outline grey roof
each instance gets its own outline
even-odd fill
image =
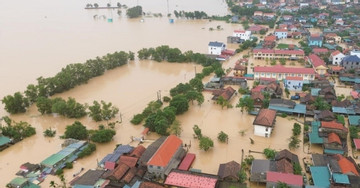
[[[251,170],[251,174],[258,173],[260,173],[270,171],[270,160],[266,160],[256,159],[252,162]]]
[[[289,106],[293,107],[297,104],[293,101],[284,99],[271,99],[269,103],[271,105],[276,106],[280,104],[288,105]]]
[[[333,159],[330,159],[329,163],[332,173],[342,173],[342,171],[339,165],[337,160]]]
[[[360,58],[358,56],[354,55],[351,55],[347,56],[343,58],[343,62],[360,62]]]
[[[223,44],[225,43],[215,41],[216,42],[209,42],[209,46],[221,47],[226,44]]]
[[[95,184],[101,177],[104,173],[104,171],[100,170],[89,170],[86,172],[81,176],[77,179],[71,182],[71,185],[85,185],[94,186]]]
[[[327,166],[327,163],[328,165],[330,158],[329,160],[328,156],[321,154],[312,154],[312,159],[314,166]]]

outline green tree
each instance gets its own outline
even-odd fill
[[[127,13],[126,13],[129,18],[136,18],[141,16],[143,12],[142,9],[142,7],[140,6],[137,6],[127,9]]]
[[[222,131],[218,134],[218,137],[217,137],[220,142],[227,142],[228,140],[228,135]]]
[[[297,136],[292,136],[290,139],[289,146],[288,144],[289,149],[295,149],[300,147],[300,145],[299,145],[301,140],[296,137]]]
[[[225,75],[225,74],[224,70],[220,67],[220,68],[215,69],[215,72],[216,76],[220,78],[221,77],[224,75]]]
[[[196,91],[200,92],[202,91],[204,86],[201,79],[195,78],[194,78],[190,80],[189,83]]]
[[[201,150],[208,151],[212,146],[213,148],[213,142],[211,138],[204,136],[205,137],[201,137],[199,142],[199,146]]]
[[[326,99],[319,97],[317,97],[314,102],[314,106],[315,106],[317,110],[321,110],[321,111],[325,110],[329,110],[331,107],[331,105],[324,100]]]
[[[265,148],[263,151],[263,152],[267,159],[274,159],[276,155],[276,151],[272,149],[269,148]]]
[[[300,135],[301,131],[301,127],[300,124],[296,123],[294,123],[292,131],[293,132],[293,136],[297,136]]]
[[[170,134],[175,134],[173,135],[180,136],[182,132],[182,130],[181,123],[179,121],[175,120],[170,126]]]
[[[245,96],[247,97],[240,98],[238,104],[237,103],[236,107],[241,108],[242,113],[244,109],[248,112],[249,112],[253,111],[254,107],[254,100],[249,96]]]
[[[276,187],[277,188],[290,188],[290,186],[283,182],[279,182]]]
[[[200,128],[199,129],[198,125],[194,125],[193,128],[193,130],[198,139],[200,139],[202,136],[202,132]]]
[[[71,138],[80,140],[84,140],[88,138],[88,132],[86,128],[81,122],[77,121],[75,121],[72,125],[68,125],[66,128],[64,135],[64,138]]]
[[[114,105],[113,107],[111,102],[107,103],[105,101],[101,101],[102,106],[101,115],[102,119],[107,121],[110,120],[110,119],[115,117],[115,116],[119,111],[120,110],[116,107]]]
[[[94,134],[92,134],[90,138],[91,140],[91,141],[99,143],[104,143],[109,142],[111,141],[113,137],[116,133],[114,130],[110,129],[102,129],[100,130],[96,130]]]
[[[247,177],[247,175],[244,169],[241,169],[238,174],[239,180],[240,183],[244,183],[246,181]]]
[[[189,107],[188,101],[186,97],[187,96],[181,95],[178,95],[174,96],[170,102],[169,106],[174,107],[176,110],[176,115],[181,114],[187,111]]]
[[[12,138],[15,142],[18,141],[22,140],[24,138],[29,137],[35,134],[36,134],[36,132],[35,128],[30,125],[29,123],[20,121],[21,122],[16,122],[11,119],[7,116],[3,117],[3,118],[6,124],[6,126],[0,125],[0,129],[2,133],[2,135]]]
[[[52,130],[51,128],[47,129],[43,132],[43,133],[45,137],[54,137],[56,133],[56,130]]]
[[[228,100],[227,100],[223,98],[225,97],[222,96],[218,97],[218,99],[216,101],[217,104],[221,105],[222,109],[224,109],[222,108],[229,105],[229,104]]]
[[[303,174],[302,173],[302,168],[299,163],[295,163],[294,162],[293,167],[294,174],[299,175]]]
[[[79,153],[78,158],[82,158],[86,156],[91,155],[96,149],[96,145],[92,143],[89,143],[88,146],[86,146],[84,150],[83,150]]]
[[[186,93],[186,97],[189,102],[190,100],[193,105],[193,101],[197,99],[199,94],[200,95],[202,94],[196,91],[190,91]]]
[[[32,103],[36,102],[36,101],[38,97],[38,87],[36,85],[32,84],[30,84],[29,86],[28,84],[26,91],[24,92],[26,97],[27,97],[30,103]]]
[[[90,111],[89,115],[93,120],[97,122],[102,120],[101,110],[101,106],[99,102],[95,101],[93,101],[93,105],[88,108]]]
[[[37,100],[36,105],[38,109],[38,111],[42,114],[47,114],[52,113],[52,103],[53,103],[51,99],[44,97],[39,97]]]
[[[282,58],[281,57],[279,61],[281,65],[285,65],[286,63],[286,59]]]
[[[11,95],[6,96],[2,99],[2,103],[5,104],[5,109],[8,113],[13,114],[22,113],[26,112],[27,107],[29,106],[29,102],[27,98],[23,96],[20,92],[16,92],[13,96]]]

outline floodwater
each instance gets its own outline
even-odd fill
[[[37,0],[32,2],[21,2],[7,1],[1,3],[0,12],[0,63],[1,67],[0,72],[0,98],[6,95],[25,90],[27,85],[36,82],[36,78],[40,76],[52,76],[68,64],[80,62],[116,51],[137,51],[144,47],[155,47],[161,45],[167,45],[185,50],[191,50],[202,53],[207,53],[207,45],[209,41],[221,41],[226,42],[226,37],[232,34],[233,29],[238,29],[242,26],[218,21],[175,19],[175,24],[170,24],[167,18],[145,18],[143,23],[139,19],[129,20],[125,18],[125,8],[121,17],[117,16],[116,11],[100,10],[84,10],[85,5],[92,2],[83,0],[79,1],[53,1]],[[156,99],[156,93],[160,90],[163,96],[169,94],[169,89],[181,82],[186,82],[194,77],[195,64],[158,63],[147,61],[136,61],[122,67],[106,72],[103,76],[92,79],[89,83],[55,96],[64,98],[71,97],[82,103],[90,103],[94,100],[104,100],[112,103],[120,109],[123,123],[116,125],[117,134],[112,142],[107,144],[98,144],[97,151],[89,157],[77,161],[73,170],[65,170],[65,177],[68,182],[72,179],[72,175],[82,168],[88,169],[96,167],[96,161],[102,159],[107,153],[111,153],[117,143],[126,144],[130,142],[130,136],[138,137],[143,130],[143,126],[132,126],[129,121],[134,114],[141,112],[148,102]],[[37,134],[10,147],[0,153],[0,187],[2,187],[14,177],[21,164],[26,162],[39,163],[47,157],[60,150],[62,141],[59,136],[63,134],[66,126],[72,124],[76,119],[69,119],[58,116],[47,115],[41,116],[33,104],[26,113],[10,117],[16,121],[27,121],[36,128]],[[228,13],[223,0],[201,1],[188,1],[169,0],[169,9],[172,13],[174,9],[188,11],[201,10],[213,15],[224,15]],[[167,6],[162,1],[156,0],[150,2],[141,0],[137,3],[143,6],[144,12],[149,12],[166,14]],[[45,138],[41,133],[46,129],[50,127],[58,132],[55,138]],[[87,118],[78,119],[90,129],[95,129],[99,124],[104,122],[96,123]],[[94,19],[93,15],[105,15],[114,19],[114,23],[108,23],[102,19]],[[149,140],[145,145],[150,143],[159,136],[153,134],[149,136]],[[134,1],[127,1],[119,2],[130,6],[136,5]],[[47,178],[42,186],[47,187],[52,178]],[[0,105],[0,116],[8,115]],[[209,28],[216,28],[219,24],[222,30],[209,31]],[[201,67],[196,65],[197,71],[201,71]],[[118,115],[115,120],[121,120]]]
[[[52,76],[67,64],[79,62],[115,51],[137,51],[144,47],[153,47],[165,44],[185,50],[191,50],[206,54],[208,41],[226,41],[226,37],[242,26],[229,23],[203,20],[199,21],[176,19],[174,24],[170,24],[167,18],[145,18],[143,23],[138,19],[130,20],[117,16],[116,11],[100,10],[84,10],[85,3],[95,3],[83,0],[79,1],[52,1],[38,0],[30,2],[23,2],[5,1],[0,7],[0,63],[2,67],[0,71],[0,97],[19,91],[24,91],[28,83],[34,83],[38,76]],[[89,157],[78,160],[72,170],[65,170],[65,177],[68,182],[72,179],[72,175],[82,168],[89,169],[96,168],[96,162],[112,151],[116,144],[130,144],[130,136],[138,137],[144,128],[140,125],[135,127],[128,122],[134,114],[141,112],[148,102],[156,99],[156,92],[161,91],[162,96],[169,95],[169,89],[181,82],[186,82],[194,77],[195,64],[160,63],[137,60],[116,69],[106,72],[103,76],[92,79],[86,84],[53,97],[73,97],[81,103],[90,103],[94,100],[102,100],[111,102],[120,109],[122,116],[122,123],[116,125],[117,134],[112,142],[105,144],[98,144],[97,151]],[[198,155],[193,166],[207,173],[217,173],[219,163],[223,163],[234,160],[240,163],[243,149],[246,156],[250,150],[261,151],[266,147],[279,150],[287,148],[288,139],[291,135],[293,121],[278,117],[274,132],[270,138],[264,138],[253,135],[252,123],[255,117],[240,112],[237,108],[223,109],[211,101],[211,93],[204,93],[205,101],[200,107],[195,103],[188,112],[178,117],[182,124],[183,132],[180,137],[186,143],[191,145],[189,151]],[[75,120],[51,115],[41,116],[34,105],[25,113],[11,116],[15,121],[27,121],[36,128],[37,134],[10,147],[0,153],[0,183],[1,187],[11,180],[24,162],[38,163],[60,150],[62,141],[59,136],[63,134],[66,125],[72,124]],[[174,1],[169,0],[169,10],[202,10],[211,14],[225,15],[227,12],[224,0]],[[137,4],[143,5],[144,12],[149,12],[167,14],[167,4],[159,0],[150,1],[140,0],[138,2],[127,0],[119,3],[126,4],[130,7]],[[193,138],[193,124],[199,125],[204,134],[214,140],[214,148],[206,152],[199,150],[197,140]],[[219,143],[216,137],[221,130],[229,135],[229,144]],[[56,138],[44,138],[41,132],[50,127],[57,131]],[[87,118],[78,119],[90,129],[96,129],[99,124],[104,122],[96,123]],[[224,68],[233,67],[236,60],[242,57],[243,52],[224,63]],[[93,15],[104,15],[115,18],[113,24],[101,19],[93,19]],[[147,139],[146,146],[159,137],[152,133]],[[304,154],[302,146],[294,151],[301,159]],[[41,186],[47,187],[50,181],[57,178],[49,177]],[[235,96],[231,101],[234,107],[241,96]],[[219,25],[223,28],[219,30],[209,31],[209,27],[215,28]],[[8,115],[0,105],[0,116]],[[257,158],[265,158],[262,154],[250,153]],[[230,45],[230,49],[235,49],[237,45]],[[196,66],[197,71],[201,71],[201,66]],[[240,131],[245,131],[245,136],[240,135]],[[250,138],[254,140],[254,144],[250,144]],[[121,120],[118,115],[115,120]],[[130,145],[136,146],[137,142]],[[13,6],[17,6],[15,12]]]

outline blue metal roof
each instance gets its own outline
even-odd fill
[[[324,142],[323,138],[319,137],[319,133],[318,131],[320,126],[320,122],[318,121],[313,121],[311,124],[312,131],[309,134],[309,140],[311,144],[323,144]]]
[[[324,149],[324,153],[327,154],[339,154],[343,155],[344,153],[344,151],[342,150],[326,149]]]
[[[313,179],[314,183],[315,186],[326,187],[330,187],[330,180],[329,182],[330,177],[330,173],[328,169],[328,167],[324,166],[310,166],[311,175]]]
[[[133,149],[133,147],[129,145],[119,145],[114,151],[113,153],[121,153],[119,154],[130,153]]]
[[[278,112],[291,113],[305,114],[306,112],[306,105],[302,104],[296,104],[294,108],[293,109],[285,107],[281,107],[277,106],[269,105],[269,109],[277,110]]]
[[[343,58],[344,63],[345,62],[360,62],[360,58],[358,56],[354,55],[350,55]]]
[[[348,116],[349,121],[349,125],[355,126],[359,126],[360,124],[360,116],[354,115],[356,116],[352,115],[350,116]]]
[[[318,94],[321,89],[322,88],[311,88],[311,95],[314,96],[318,96]]]
[[[100,164],[103,164],[107,161],[112,157],[112,154],[107,154],[100,162]]]
[[[223,44],[225,43],[215,41],[216,42],[209,42],[209,46],[221,47],[226,44]]]
[[[334,173],[333,174],[333,179],[335,183],[344,184],[350,184],[350,182],[348,176],[344,174]]]
[[[340,114],[350,114],[354,115],[356,114],[354,110],[355,109],[350,108],[338,107],[332,107],[332,112]]]
[[[122,154],[123,153],[115,153],[111,154],[111,156],[107,161],[111,162],[115,162],[118,161],[118,160]]]

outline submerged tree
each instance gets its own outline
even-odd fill
[[[222,131],[218,134],[218,137],[217,137],[220,142],[228,142],[228,135]]]
[[[201,137],[199,143],[200,150],[201,149],[205,151],[208,151],[212,146],[213,148],[213,142],[211,138],[204,136],[205,137]]]

